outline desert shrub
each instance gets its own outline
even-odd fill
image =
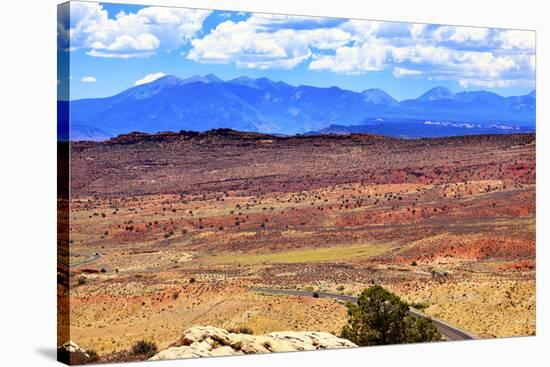
[[[227,329],[231,333],[237,333],[244,334],[253,335],[253,330],[250,328],[246,326],[239,326],[239,327]]]
[[[318,292],[313,292],[313,295],[312,293],[313,298],[319,298],[319,296]]]
[[[424,318],[415,318],[408,315],[409,305],[397,296],[378,285],[374,285],[363,291],[359,297],[357,304],[348,303],[348,324],[343,327],[341,336],[361,346],[435,341],[440,340],[441,336],[430,319]]]
[[[132,347],[132,354],[135,355],[146,355],[148,358],[153,356],[153,355],[157,353],[157,346],[154,342],[143,340],[136,342]]]
[[[413,260],[411,263],[411,266],[417,266],[417,262]]]
[[[89,362],[91,363],[95,362],[99,360],[99,356],[95,350],[88,350],[87,353],[89,357]]]
[[[191,284],[196,282],[196,281],[195,277],[191,277],[189,280],[189,284],[190,282]]]
[[[427,308],[429,306],[425,303],[418,302],[416,303],[412,303],[410,306],[414,308],[419,310],[423,310]]]
[[[104,268],[103,268],[99,271],[102,273],[106,273],[108,271]]]
[[[78,286],[82,286],[82,285],[86,284],[87,280],[84,276],[78,278],[77,283]]]

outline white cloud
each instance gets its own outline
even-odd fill
[[[451,49],[444,47],[438,47],[433,45],[418,43],[419,44],[408,45],[397,47],[392,47],[392,60],[397,64],[404,64],[408,63],[417,64],[424,64],[428,63],[434,65],[448,65],[451,60],[453,51]]]
[[[141,79],[136,81],[134,85],[140,85],[152,82],[166,75],[165,73],[161,72],[158,72],[154,73],[148,74]]]
[[[314,56],[313,60],[308,67],[313,70],[326,70],[340,73],[351,74],[356,74],[367,71],[375,71],[382,70],[385,66],[389,57],[391,56],[391,48],[385,45],[373,43],[371,44],[366,43],[358,47],[352,47],[346,46],[337,48],[334,55],[326,55]]]
[[[459,85],[464,88],[474,87],[495,88],[505,88],[517,84],[517,81],[509,80],[490,80],[468,79],[459,79]]]
[[[192,41],[192,48],[186,57],[197,62],[216,63],[235,63],[238,67],[257,68],[261,69],[272,68],[289,69],[310,58],[313,53],[312,48],[321,49],[333,49],[342,45],[349,41],[349,34],[338,28],[293,29],[288,26],[307,23],[318,24],[324,19],[273,15],[255,14],[245,21],[236,22],[228,21],[221,23],[206,36]]]
[[[72,49],[86,48],[89,56],[126,58],[135,57],[148,57],[156,50],[162,48],[169,50],[178,48],[196,36],[202,28],[203,21],[212,12],[204,10],[157,7],[150,7],[144,8],[134,13],[119,12],[114,18],[109,18],[109,14],[100,4],[75,2],[71,4],[71,14],[70,43]]]
[[[424,24],[412,24],[410,32],[412,38],[422,37],[423,34],[427,31],[428,27],[428,25]]]
[[[348,20],[338,27],[350,33],[356,41],[371,41],[374,39],[382,39],[384,38],[397,40],[401,38],[410,38],[412,31],[417,32],[420,30],[418,29],[413,30],[413,24],[408,23],[375,21],[355,20]]]
[[[461,85],[476,85],[492,88],[516,85],[534,84],[534,41],[532,32],[509,31],[481,28],[374,22],[353,20],[343,23],[340,28],[348,32],[353,42],[337,48],[331,53],[320,55],[313,54],[309,68],[313,70],[323,70],[346,74],[355,74],[390,69],[395,77],[401,77],[409,75],[427,75],[433,79],[457,81]]]
[[[530,50],[534,51],[536,46],[535,45],[535,32],[531,31],[508,30],[500,32],[498,36],[498,40],[500,40],[501,44],[504,49],[515,49]]]
[[[113,42],[107,45],[100,41],[97,41],[92,44],[92,48],[97,51],[97,50],[120,51],[149,51],[154,50],[158,47],[160,42],[158,38],[150,34],[145,33],[135,36],[123,35],[117,36]]]
[[[75,2],[71,7],[71,28],[58,27],[61,35],[68,35],[71,49],[85,49],[88,55],[98,57],[123,58],[149,57],[159,50],[170,52],[190,42],[190,51],[179,50],[183,56],[196,62],[205,63],[233,64],[239,67],[266,69],[290,69],[304,63],[309,69],[346,74],[358,74],[386,70],[398,77],[419,75],[436,80],[452,80],[464,86],[498,87],[529,83],[534,84],[535,56],[535,32],[525,31],[373,21],[332,19],[297,16],[254,14],[242,21],[224,20],[207,34],[202,35],[203,23],[211,11],[171,8],[147,7],[133,13],[119,12],[113,19],[100,4]],[[222,19],[227,13],[217,13]]]
[[[155,53],[153,52],[130,52],[118,53],[112,52],[114,53],[103,51],[99,51],[92,49],[86,53],[87,55],[95,57],[110,58],[130,59],[131,58],[142,58],[151,56]]]
[[[490,52],[472,52],[468,52],[458,53],[455,57],[456,61],[455,64],[462,65],[465,73],[477,74],[483,77],[487,77],[493,79],[498,79],[504,72],[516,69],[519,67],[513,57],[509,56],[496,56]]]
[[[507,52],[510,48],[528,50],[530,36],[529,32],[505,31],[484,28],[444,26],[390,22],[353,20],[337,22],[333,19],[275,15],[253,14],[249,19],[240,22],[228,21],[221,23],[207,35],[193,40],[187,58],[201,63],[235,63],[238,67],[290,69],[306,61],[308,69],[347,74],[356,74],[390,69],[396,78],[414,75],[426,75],[434,79],[454,80],[463,84],[474,85],[474,79],[485,85],[502,85],[498,80],[507,80],[507,84],[521,83],[533,77],[533,52]]]
[[[421,71],[403,68],[399,67],[395,67],[393,71],[393,74],[396,78],[400,78],[406,76],[411,76],[424,74]]]
[[[92,76],[86,76],[82,78],[81,77],[81,82],[84,83],[94,83],[96,82],[96,78]]]
[[[433,33],[434,39],[439,42],[447,42],[449,41],[458,43],[473,42],[478,42],[485,41],[489,35],[489,29],[485,28],[469,27],[445,26],[439,26]]]

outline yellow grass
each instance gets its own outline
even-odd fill
[[[356,245],[338,246],[323,248],[296,250],[275,253],[261,254],[224,254],[211,256],[207,258],[207,262],[212,263],[228,263],[249,264],[272,263],[308,263],[323,262],[340,261],[358,259],[363,259],[379,255],[391,249],[392,245],[382,244],[360,244]]]

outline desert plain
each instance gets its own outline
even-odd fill
[[[335,299],[265,294],[255,288],[301,290],[356,295],[371,284],[380,284],[412,304],[417,309],[481,338],[524,336],[535,334],[535,161],[536,139],[534,134],[487,135],[408,140],[369,135],[327,135],[284,137],[219,129],[203,133],[190,132],[150,134],[131,133],[103,142],[71,142],[71,195],[68,205],[69,252],[59,268],[69,265],[69,278],[59,277],[70,305],[67,337],[107,358],[130,348],[137,340],[152,340],[162,349],[171,345],[189,326],[208,325],[227,329],[247,327],[255,333],[316,330],[338,334],[346,321],[346,304]]]

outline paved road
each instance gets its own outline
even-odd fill
[[[81,261],[76,262],[72,262],[70,263],[70,268],[74,268],[79,266],[86,265],[90,264],[98,260],[102,257],[101,253],[95,253],[93,254],[88,256],[88,257]],[[60,259],[58,259],[58,262],[63,265],[68,267],[69,265]]]
[[[476,339],[473,335],[469,334],[438,319],[431,318],[438,330],[446,340],[452,341],[463,340],[469,340]],[[278,295],[302,296],[313,297],[314,292],[310,291],[280,289],[258,288],[252,288],[253,291],[269,294]],[[357,302],[357,297],[345,295],[321,292],[316,292],[320,298],[330,298],[345,301]],[[419,311],[411,308],[409,311],[409,315],[416,317],[429,317]]]

